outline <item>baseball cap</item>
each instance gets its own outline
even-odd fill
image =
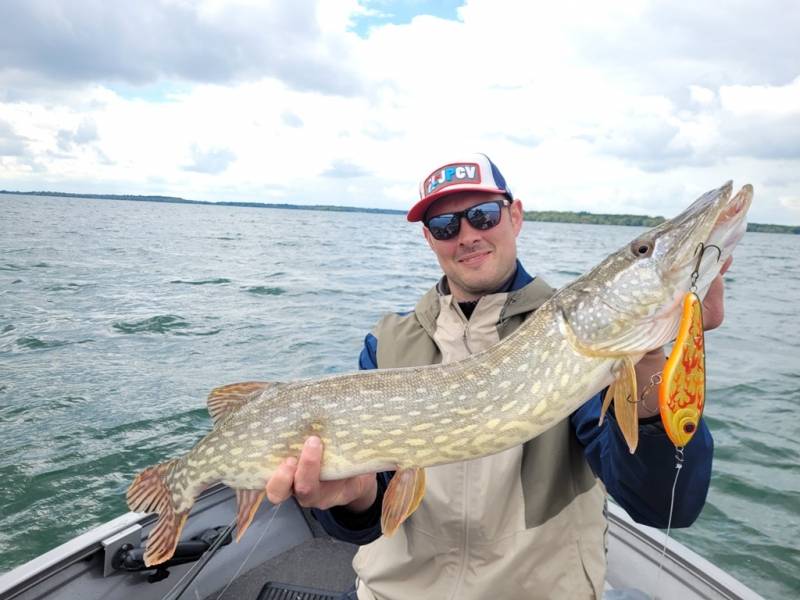
[[[461,159],[445,163],[438,167],[421,182],[419,189],[420,200],[407,212],[407,220],[413,222],[422,220],[427,210],[434,201],[449,194],[465,191],[475,191],[501,193],[513,202],[514,197],[498,168],[485,154],[477,153],[465,156]]]

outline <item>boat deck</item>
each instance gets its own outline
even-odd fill
[[[208,552],[192,562],[170,566],[156,578],[154,569],[135,571],[120,570],[115,560],[126,547],[138,548],[155,523],[155,516],[127,513],[56,548],[8,573],[0,574],[0,600],[71,600],[75,598],[113,600],[134,598],[138,600],[227,599],[257,600],[267,582],[279,582],[341,593],[350,589],[356,579],[350,563],[357,546],[331,539],[308,512],[290,500],[277,507],[264,503],[257,512],[247,533],[239,542],[222,545],[212,557]],[[668,541],[662,574],[657,578],[664,540],[663,532],[636,524],[619,508],[609,504],[608,565],[605,600],[639,600],[653,597],[689,600],[726,599],[758,600],[760,596],[698,555],[673,540]],[[197,501],[184,528],[183,541],[232,525],[236,511],[234,492],[221,484],[205,491]],[[302,594],[270,594],[269,598],[303,598]]]

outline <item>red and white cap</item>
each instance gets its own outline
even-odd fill
[[[407,212],[407,220],[413,222],[422,220],[427,210],[434,201],[449,194],[466,191],[475,191],[504,194],[510,201],[514,201],[513,195],[496,165],[484,154],[477,153],[466,156],[461,160],[449,162],[437,168],[421,182],[419,190],[420,200]]]

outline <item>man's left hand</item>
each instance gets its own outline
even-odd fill
[[[712,282],[703,301],[703,322],[704,330],[709,331],[714,329],[720,326],[724,319],[724,289],[723,274],[730,268],[733,258],[731,255],[723,265],[719,273]]]

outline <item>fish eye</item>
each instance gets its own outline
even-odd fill
[[[646,258],[652,255],[654,244],[649,240],[636,240],[631,243],[631,249],[635,257],[640,258]]]

